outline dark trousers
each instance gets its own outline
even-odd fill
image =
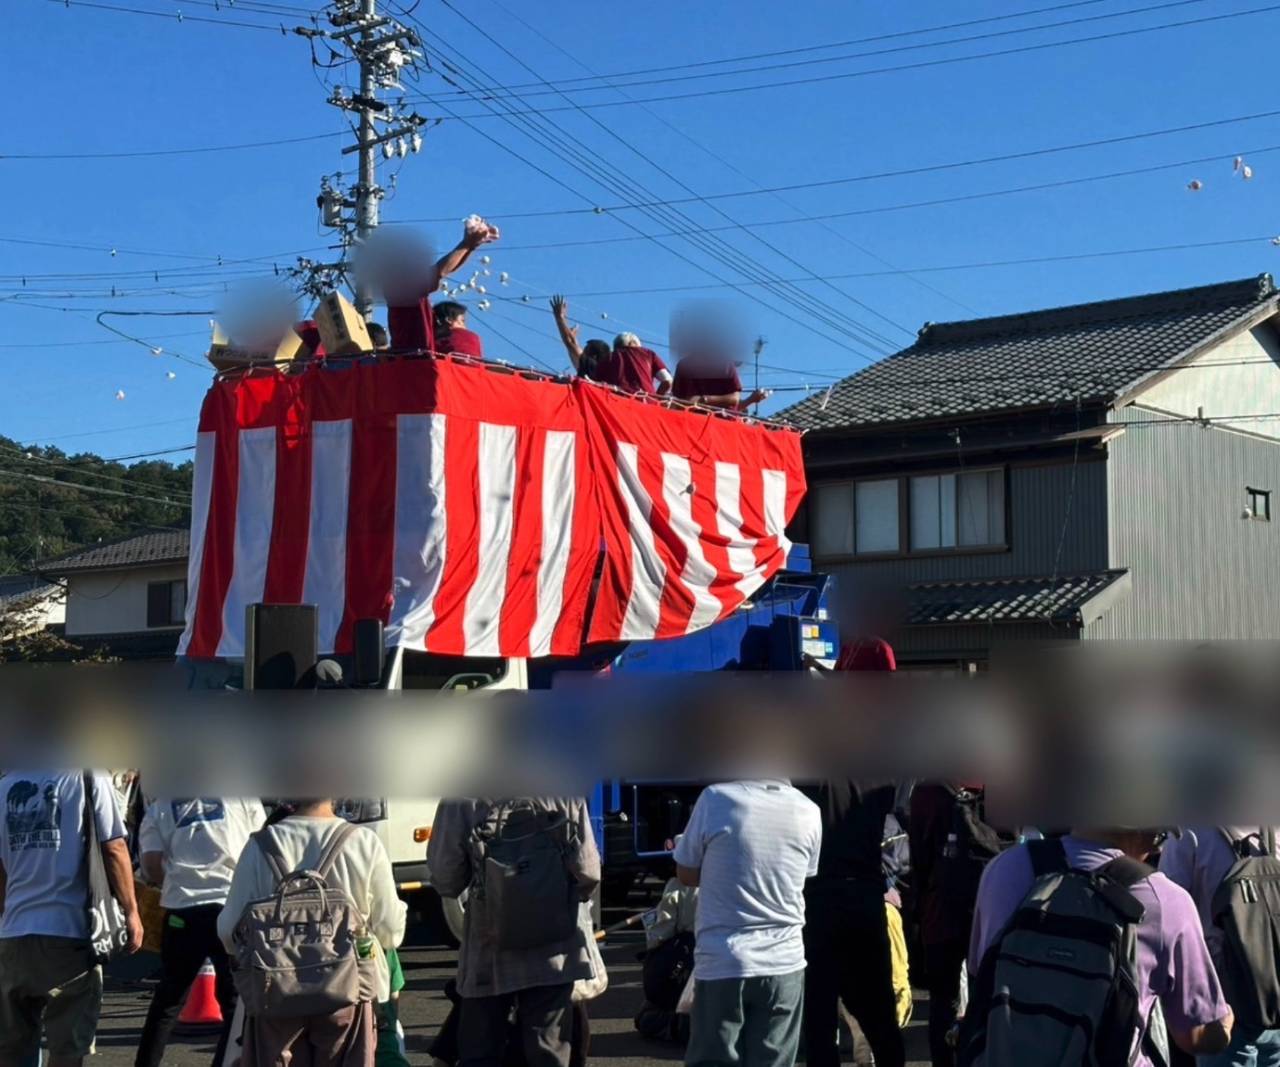
[[[498,996],[462,998],[458,1032],[459,1067],[502,1067],[507,1055],[509,1039],[518,1038],[526,1067],[570,1067],[573,1006],[571,1002],[572,982],[561,985],[529,988]],[[509,1029],[509,1021],[513,1007],[515,1014],[515,1034]]]
[[[898,1025],[892,973],[892,957],[883,892],[880,885],[840,880],[814,880],[806,890],[806,920],[804,935],[807,964],[804,1021],[806,1060],[810,1067],[838,1067],[840,1060],[838,1043],[840,1001],[857,1021],[871,1048],[877,1067],[904,1067],[905,1055],[902,1035]]]
[[[929,1039],[932,1067],[954,1067],[955,1055],[946,1038],[958,1017],[962,979],[968,947],[965,940],[956,939],[924,945],[926,980],[929,999]]]
[[[135,1067],[159,1067],[163,1059],[164,1051],[189,990],[206,959],[212,962],[216,972],[216,994],[224,1020],[224,1029],[229,1026],[234,1013],[235,993],[228,957],[217,935],[216,924],[221,905],[205,905],[170,911],[165,916],[161,946],[162,976],[148,1011],[135,1060]]]

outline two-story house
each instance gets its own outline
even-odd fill
[[[782,417],[807,430],[804,447],[810,490],[795,536],[809,540],[816,563],[853,587],[900,590],[904,617],[895,638],[904,664],[981,664],[1001,641],[1040,640],[1280,638],[1280,498],[1280,297],[1269,275],[1239,281],[980,320],[925,325],[914,344],[788,409]]]

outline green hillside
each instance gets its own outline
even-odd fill
[[[57,448],[26,446],[0,435],[0,575],[29,571],[34,561],[47,559],[74,548],[124,535],[146,526],[182,526],[189,520],[192,462],[176,464],[148,459],[128,465],[107,461],[94,453],[67,453]]]

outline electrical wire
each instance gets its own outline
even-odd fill
[[[198,146],[178,148],[103,152],[49,153],[18,153],[0,152],[0,161],[44,161],[99,160],[149,158],[205,154],[288,146],[331,139],[346,135],[342,132],[330,132],[321,134],[218,146]],[[79,6],[103,6],[95,4],[88,4],[83,0],[69,0]],[[50,2],[62,2],[62,0],[50,0]]]
[[[102,487],[84,485],[62,481],[51,477],[10,470],[0,469],[0,479],[7,477],[25,479],[71,490],[125,498],[164,505],[183,510],[190,510],[190,503],[185,503]]]
[[[678,64],[629,70],[602,75],[596,72],[572,78],[559,79],[552,84],[564,86],[586,81],[607,80],[614,81],[618,79],[655,73],[677,71],[813,52],[958,29],[1090,6],[1110,0],[1074,0],[1074,2],[974,19],[959,22],[852,39],[709,60],[695,60]],[[535,87],[541,83],[532,82],[490,87],[497,89],[517,89]]]
[[[737,220],[694,190],[680,178],[657,162],[653,156],[644,154],[632,141],[622,138],[614,129],[587,113],[586,118],[605,133],[669,180],[694,195],[696,201],[709,207],[731,223],[740,224]],[[860,299],[823,278],[815,276],[819,283],[903,333],[910,335],[911,331]],[[536,71],[454,5],[450,0],[441,0],[442,4],[507,55],[535,75]],[[761,244],[771,253],[802,269],[804,265],[779,247],[747,228],[745,232]],[[882,335],[870,333],[879,341],[892,347],[892,343]]]
[[[725,87],[624,100],[596,101],[569,107],[551,107],[512,111],[512,115],[535,114],[545,115],[575,110],[624,107],[634,104],[668,102],[806,85],[825,84],[834,81],[898,72],[919,70],[1000,57],[1035,53],[1057,48],[1123,38],[1159,31],[1188,27],[1280,11],[1279,4],[1144,27],[1117,31],[1067,40],[1034,44],[961,56],[919,61],[913,63],[753,85]],[[471,114],[458,114],[456,118],[476,119],[488,117],[483,111]],[[422,100],[439,106],[443,104],[437,96],[423,96]]]
[[[282,26],[270,26],[265,24],[226,19],[184,15],[180,11],[172,13],[106,4],[89,0],[48,0],[52,3],[57,3],[69,9],[73,7],[86,8],[112,12],[157,17],[176,21],[180,23],[188,21],[203,24],[219,25],[235,28],[246,28],[288,34]]]
[[[508,117],[513,110],[499,111],[496,105],[485,104],[503,117],[507,124],[523,133],[541,147],[581,174],[577,161],[558,142],[567,140],[589,155],[593,150],[561,126],[552,123],[550,128],[532,123],[528,118],[522,122]],[[685,216],[687,230],[676,235],[719,262],[740,272],[760,278],[768,276],[768,272],[731,246],[708,243]],[[802,292],[796,299],[798,305],[829,330],[867,347],[878,355],[885,351],[831,318],[823,309],[822,303]],[[437,57],[437,64],[461,79],[470,81],[470,76],[459,69],[456,61],[471,62],[446,40],[415,19],[425,35],[438,41],[440,47],[449,58]],[[605,168],[593,168],[583,175],[606,189],[624,189],[628,198],[638,199],[631,190],[639,188],[623,176],[616,177]],[[776,312],[830,342],[848,350],[849,345],[807,321],[773,305],[766,305]],[[467,126],[505,151],[510,151],[525,162],[530,162],[468,121]],[[535,164],[530,164],[541,173],[589,202],[590,198]],[[674,248],[657,241],[660,247],[701,270],[698,264]],[[652,239],[644,230],[623,220],[618,220],[645,239]],[[664,220],[669,225],[673,224],[671,217],[646,210],[646,215]],[[708,272],[724,281],[730,280]]]
[[[1127,249],[1119,249],[942,265],[920,266],[883,271],[871,271],[829,274],[824,277],[837,280],[892,276],[896,274],[931,273],[997,268],[1128,256],[1266,243],[1274,246],[1276,236],[1261,236],[1198,242],[1187,242]],[[562,293],[571,299],[660,294],[723,288],[717,282],[691,285],[646,287]],[[784,280],[795,284],[814,280],[814,276],[798,276]],[[519,301],[519,297],[497,296],[493,298],[506,302]]]
[[[1026,27],[1021,27],[943,40],[904,45],[864,52],[791,61],[761,66],[722,71],[683,72],[668,77],[619,82],[619,76],[604,76],[626,88],[666,84],[758,73],[883,56],[924,49],[940,48],[1109,20],[1204,3],[1207,0],[1164,0],[1157,4]],[[577,93],[598,91],[611,87],[607,85],[569,85],[576,78],[564,83],[554,83],[542,90],[521,91],[520,86],[496,86],[486,93],[488,100],[517,95],[524,98],[550,95],[560,91]]]
[[[707,200],[734,199],[808,190],[942,172],[992,164],[1015,162],[1074,151],[1114,147],[1122,144],[1280,117],[1280,110],[1262,112],[1086,141],[964,160],[920,165],[848,176],[689,197],[650,201],[640,204],[604,204],[589,208],[546,209],[533,212],[493,212],[494,217],[505,219],[526,219],[580,215],[598,215],[642,207],[681,205]],[[437,223],[454,221],[454,216],[404,219],[403,223]],[[504,246],[504,250],[514,247],[549,247],[545,246]]]

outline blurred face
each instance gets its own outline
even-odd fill
[[[463,329],[467,328],[467,320],[465,312],[464,312],[449,320],[449,327],[454,328]]]

